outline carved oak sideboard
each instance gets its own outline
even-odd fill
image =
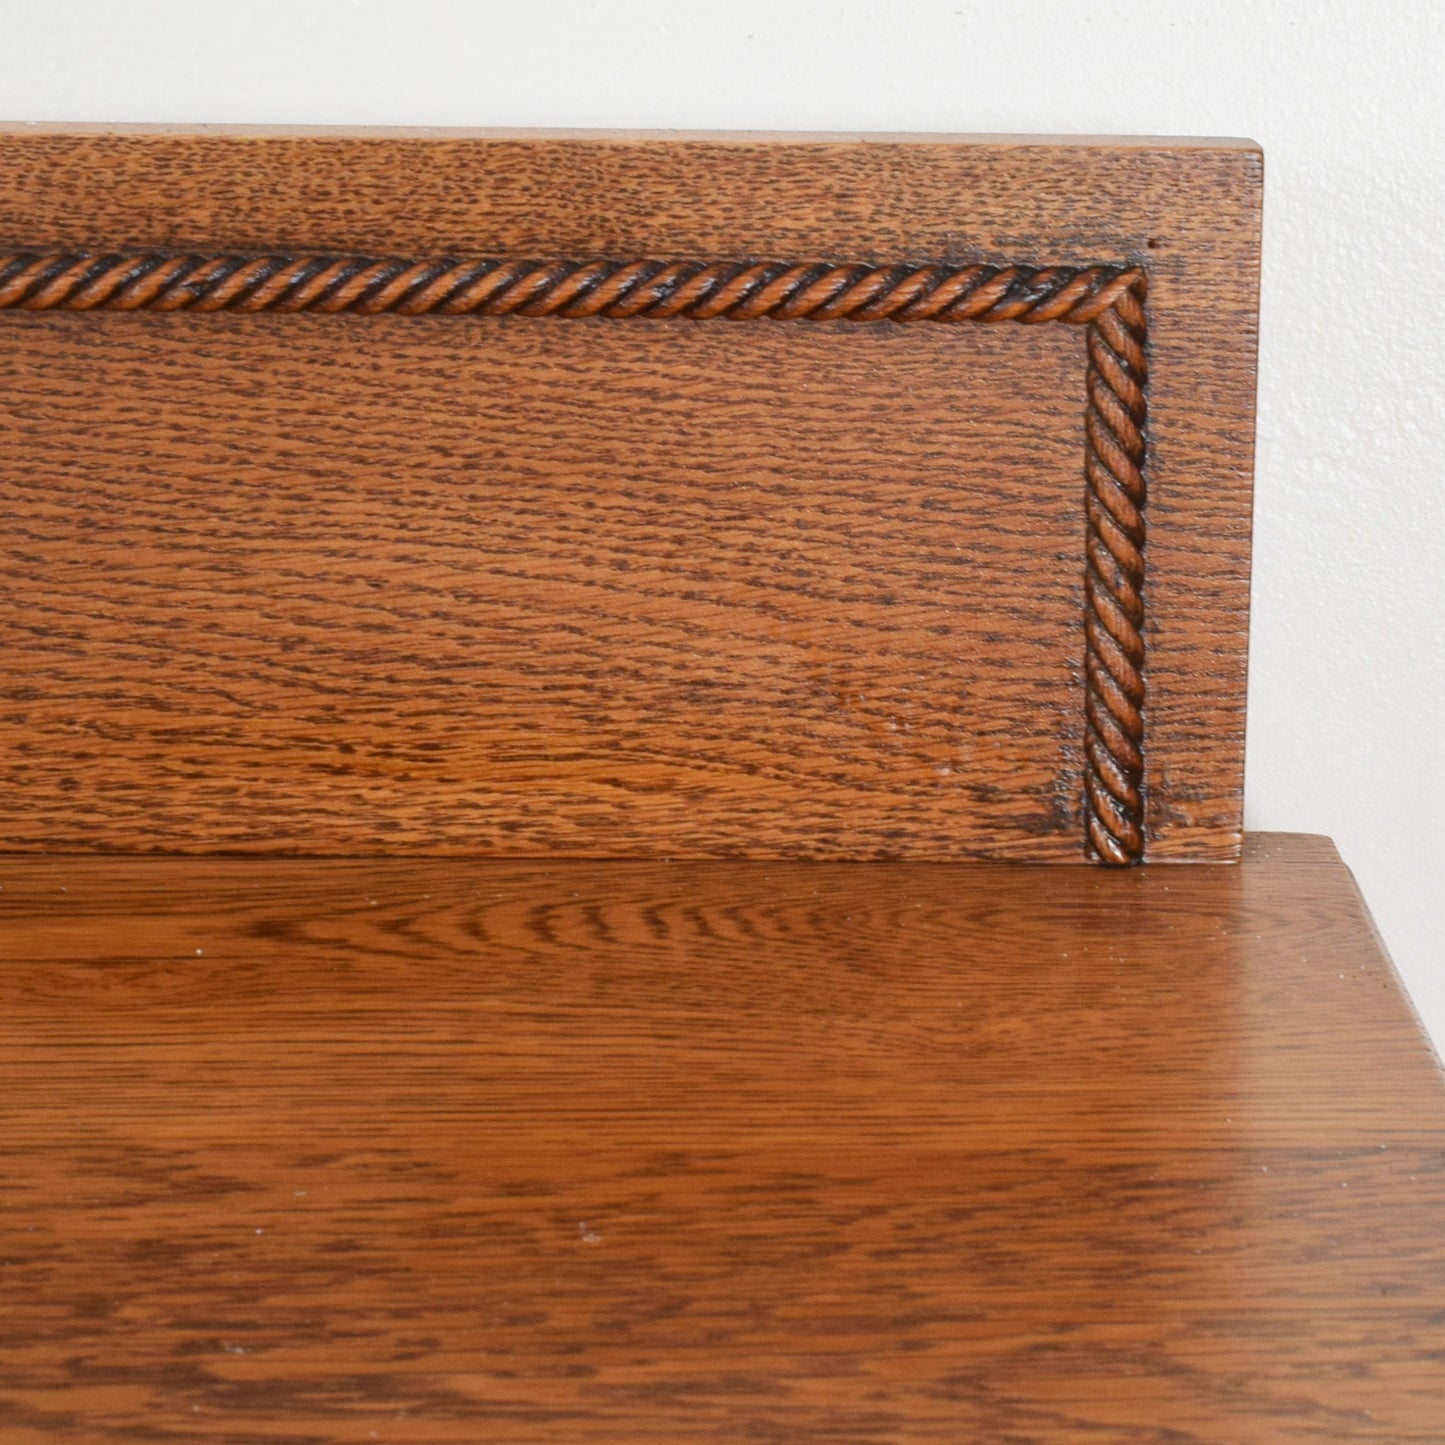
[[[15,128],[0,130],[0,1192],[0,1439],[358,1441],[1437,1441],[1445,1415],[1445,1091],[1349,876],[1325,840],[1240,831],[1261,158],[1249,142]]]

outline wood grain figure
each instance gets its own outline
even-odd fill
[[[1323,840],[1255,836],[1236,867],[1039,867],[1239,860],[1260,156],[1248,143],[0,128],[0,1444],[1440,1445],[1445,1406],[1445,1088],[1347,872]]]
[[[0,641],[17,661],[0,716],[0,842],[17,849],[685,856],[1228,858],[1237,851],[1259,156],[1246,145],[1125,147],[924,142],[75,133],[0,134],[0,398],[7,577]],[[1209,207],[1210,247],[1197,244],[1198,206]]]
[[[1114,870],[986,864],[13,858],[0,864],[0,1437],[9,1445],[151,1441],[360,1442],[978,1442],[982,1445],[1309,1445],[1435,1443],[1445,1414],[1445,1089],[1346,872],[1322,840],[1264,836],[1238,867]]]

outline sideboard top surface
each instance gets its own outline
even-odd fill
[[[0,1354],[0,1413],[7,1445],[148,1439],[472,1442],[999,1441],[1422,1442],[1439,1438],[1445,1341],[1445,1093],[1434,1061],[1346,870],[1323,839],[1252,835],[1238,868],[1112,870],[1023,866],[364,859],[0,858],[0,1130],[6,1147],[5,1348]]]

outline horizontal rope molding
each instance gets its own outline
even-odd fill
[[[0,253],[0,310],[77,312],[118,311],[651,319],[1064,324],[1085,326],[1086,331],[1084,696],[1085,714],[1083,798],[1086,853],[1100,862],[1129,865],[1144,857],[1144,582],[1147,341],[1145,271],[1134,265],[1055,266],[754,260],[377,258],[363,255],[57,251],[29,250]]]
[[[206,255],[161,253],[13,252],[0,256],[0,309],[193,311],[519,315],[572,317],[893,321],[1091,323],[1144,280],[1140,268],[1104,265],[1073,267],[746,261],[723,262],[590,259],[409,259],[322,255]]]

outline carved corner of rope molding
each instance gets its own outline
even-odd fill
[[[1087,854],[1105,864],[1131,864],[1144,857],[1144,585],[1147,341],[1144,268],[1134,265],[1047,266],[625,259],[405,258],[297,254],[49,253],[36,250],[0,255],[0,309],[43,311],[277,312],[634,319],[1070,324],[1086,326],[1084,830]]]

